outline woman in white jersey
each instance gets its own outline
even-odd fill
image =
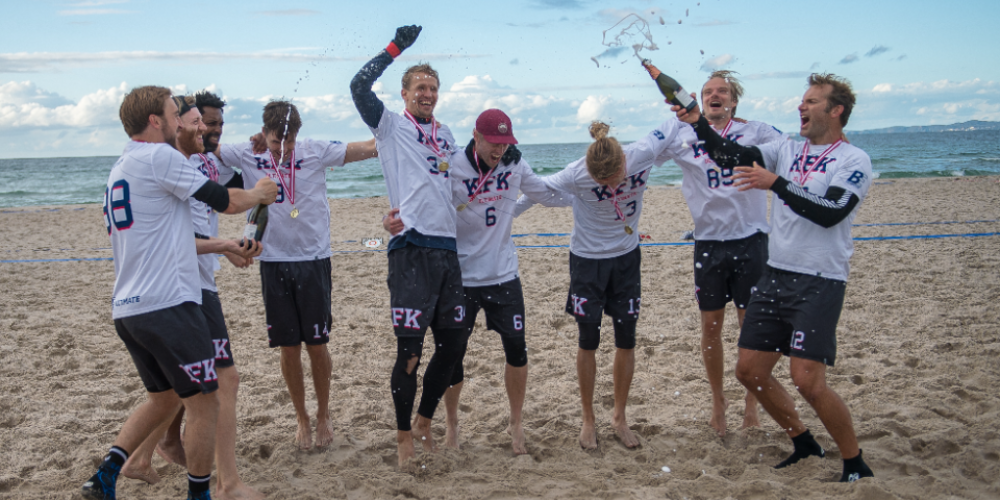
[[[558,193],[572,200],[574,223],[570,247],[570,283],[565,312],[574,316],[579,327],[579,348],[577,352],[577,368],[583,414],[580,443],[584,449],[597,448],[593,398],[596,369],[596,351],[599,345],[601,317],[605,313],[613,319],[616,350],[614,365],[614,409],[612,425],[616,434],[626,447],[635,448],[641,443],[628,426],[625,409],[634,369],[635,334],[641,299],[640,253],[637,227],[649,173],[657,157],[670,142],[664,138],[676,134],[676,126],[666,132],[657,130],[642,139],[623,148],[616,139],[607,136],[609,128],[605,123],[594,122],[589,130],[595,142],[590,145],[586,156],[569,165],[559,173],[543,178],[554,196]],[[526,198],[519,205],[530,205]]]

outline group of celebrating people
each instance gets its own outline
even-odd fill
[[[872,180],[870,157],[844,139],[843,131],[856,100],[848,81],[830,74],[812,74],[799,109],[801,143],[767,125],[734,117],[744,89],[729,71],[716,71],[702,87],[702,108],[672,108],[676,115],[636,142],[622,146],[599,121],[589,127],[593,141],[585,156],[547,178],[536,175],[516,145],[511,118],[500,109],[488,109],[477,117],[471,140],[463,147],[434,115],[440,79],[427,63],[409,67],[402,76],[403,113],[390,112],[371,89],[393,60],[417,40],[421,27],[403,26],[390,44],[357,73],[350,87],[357,110],[375,139],[347,144],[296,138],[303,123],[294,104],[279,99],[264,106],[262,133],[242,144],[220,144],[225,102],[210,92],[175,97],[164,87],[138,87],[126,95],[119,114],[130,141],[110,173],[104,200],[104,217],[113,248],[116,277],[112,302],[114,323],[148,392],[148,399],[131,413],[95,474],[82,487],[86,499],[114,499],[119,474],[153,483],[160,480],[150,462],[154,452],[188,469],[189,499],[207,499],[213,463],[217,468],[216,499],[264,498],[240,479],[235,461],[237,373],[214,276],[221,254],[239,268],[259,260],[269,346],[279,348],[281,369],[297,416],[296,444],[303,450],[330,445],[334,437],[329,408],[332,361],[326,345],[332,327],[330,212],[326,196],[325,169],[378,156],[392,207],[382,226],[393,235],[388,243],[388,287],[397,351],[389,382],[396,415],[399,467],[405,470],[419,440],[425,452],[437,449],[430,426],[440,400],[445,402],[445,446],[459,447],[458,405],[464,379],[463,362],[479,310],[484,310],[487,328],[498,332],[505,357],[504,380],[510,407],[509,428],[513,454],[528,454],[522,416],[528,374],[525,305],[511,231],[514,218],[534,205],[571,207],[574,219],[569,256],[570,283],[565,309],[578,325],[577,373],[582,407],[580,446],[597,448],[594,388],[603,314],[612,318],[615,345],[613,430],[626,448],[641,446],[626,417],[641,301],[641,260],[638,225],[650,169],[673,159],[683,170],[683,192],[695,223],[694,280],[702,327],[702,354],[712,394],[711,427],[721,436],[726,433],[722,332],[726,303],[735,303],[741,328],[736,376],[747,390],[743,427],[759,426],[758,401],[791,438],[795,449],[776,469],[825,452],[800,419],[791,396],[771,373],[783,355],[790,357],[790,373],[797,390],[814,409],[843,456],[843,482],[874,476],[862,458],[847,405],[826,385],[825,371],[836,360],[836,333],[852,251],[851,224]],[[218,238],[218,213],[241,214],[258,204],[270,205],[266,242]],[[301,347],[306,344],[317,401],[315,428],[306,409]],[[418,370],[428,327],[435,339],[417,408]],[[776,194],[768,221],[766,190]]]

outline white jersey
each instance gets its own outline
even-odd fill
[[[467,206],[457,213],[457,249],[462,275],[463,285],[469,287],[480,287],[503,283],[518,277],[518,259],[511,232],[519,190],[530,198],[539,201],[548,197],[549,189],[524,159],[506,166],[501,162],[482,180],[479,171],[469,159],[465,148],[451,154],[449,175],[452,180],[454,206]]]
[[[207,178],[224,185],[230,181],[235,174],[233,169],[220,163],[212,152],[202,154],[196,154],[189,157],[189,162]],[[205,203],[193,198],[189,198],[195,232],[217,238],[218,234],[218,214]],[[220,267],[217,254],[201,254],[197,256],[199,264],[199,272],[201,279],[201,288],[215,292],[217,288],[215,281],[215,273]]]
[[[276,172],[269,152],[254,155],[249,142],[236,145],[219,145],[219,157],[225,165],[241,167],[244,185],[249,190],[261,179],[269,176],[280,188],[275,202],[268,207],[268,224],[263,240],[263,250],[258,259],[265,262],[297,262],[327,258],[332,255],[330,243],[330,215],[326,184],[326,168],[345,165],[346,145],[338,141],[297,140],[292,158],[286,158],[284,163]],[[294,160],[294,181],[289,164]],[[297,218],[291,218],[291,212],[297,208]]]
[[[164,143],[129,142],[110,173],[104,200],[104,217],[112,245],[116,276],[112,302],[113,319],[118,319],[164,309],[188,302],[201,303],[201,294],[189,198],[208,181],[175,149]]]
[[[672,146],[657,158],[658,166],[670,158],[680,166],[683,173],[682,191],[695,224],[694,237],[698,241],[713,240],[735,240],[748,237],[758,232],[768,233],[770,229],[767,218],[767,192],[754,189],[740,192],[733,185],[734,169],[718,167],[701,144],[692,127],[686,124],[679,124],[680,131]],[[718,132],[725,132],[725,137],[743,146],[753,146],[781,139],[788,139],[787,135],[764,123],[753,121],[742,123],[731,121],[727,130]]]
[[[872,180],[872,168],[869,156],[862,150],[846,142],[841,143],[816,165],[823,153],[830,145],[812,145],[808,147],[806,166],[802,166],[803,141],[778,141],[758,146],[768,169],[791,182],[804,187],[808,191],[822,196],[830,186],[838,186],[858,196],[859,202],[850,215],[831,228],[824,228],[795,213],[777,197],[772,202],[772,222],[774,229],[769,239],[769,265],[779,269],[837,280],[846,281],[849,273],[849,260],[853,252],[851,227],[861,203],[865,198]]]
[[[587,172],[585,157],[570,164],[558,173],[542,178],[552,192],[561,192],[572,196],[574,224],[571,236],[570,251],[581,257],[593,259],[611,258],[626,254],[636,248],[639,243],[638,221],[641,215],[643,198],[650,172],[657,158],[676,141],[678,126],[669,121],[638,141],[623,147],[626,159],[626,176],[624,182],[614,190],[596,183]],[[625,229],[626,224],[633,230],[630,235]],[[619,209],[624,219],[618,216]],[[617,201],[618,209],[614,208]]]
[[[405,116],[391,112],[384,107],[377,128],[369,127],[374,134],[391,207],[400,209],[400,214],[407,231],[413,229],[426,236],[455,238],[456,211],[451,201],[451,185],[448,171],[439,171],[440,160],[430,146],[431,124],[420,124],[419,128]],[[442,124],[436,133],[438,147],[446,156],[453,149],[454,139],[449,128]]]

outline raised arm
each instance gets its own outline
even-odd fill
[[[344,161],[345,164],[357,161],[361,161],[366,159],[373,158],[378,156],[375,139],[374,138],[367,141],[348,143]]]
[[[413,44],[417,38],[422,28],[418,26],[412,25],[397,28],[396,35],[386,48],[361,68],[352,81],[350,85],[353,100],[364,122],[371,128],[377,128],[385,107],[372,89],[375,82],[385,70],[401,52]]]
[[[691,124],[699,140],[704,142],[704,147],[710,157],[719,167],[732,168],[740,165],[749,166],[756,162],[767,167],[764,163],[763,157],[759,149],[755,147],[745,147],[720,136],[711,126],[707,119],[700,112],[698,105],[689,111],[680,106],[673,105],[671,109],[676,113],[679,120],[686,123]]]

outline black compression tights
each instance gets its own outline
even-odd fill
[[[504,337],[500,337],[505,354],[505,358],[508,365],[517,368],[527,365],[527,354],[525,337]],[[450,386],[456,385],[464,381],[464,360],[467,350],[469,337],[471,336],[471,330],[465,332],[461,345],[460,354],[455,364],[450,382]]]
[[[441,329],[433,331],[435,350],[424,374],[424,385],[421,400],[417,412],[428,419],[432,418],[438,404],[448,386],[455,362],[458,358],[463,333],[463,329]],[[417,370],[423,346],[423,338],[397,338],[397,357],[391,376],[391,389],[396,412],[397,430],[411,431],[411,417],[417,389]]]

